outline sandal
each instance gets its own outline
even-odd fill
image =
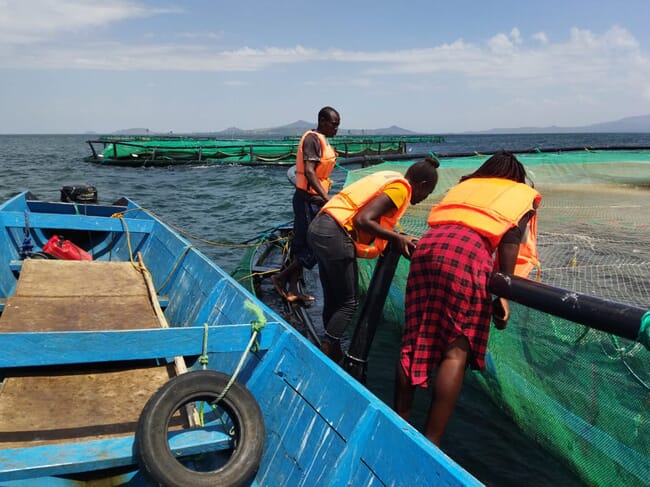
[[[289,292],[285,293],[285,299],[290,303],[297,303],[299,302],[304,303],[311,302],[315,301],[315,297],[311,295],[301,294],[293,294],[292,292]]]

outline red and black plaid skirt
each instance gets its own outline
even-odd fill
[[[483,369],[491,320],[491,295],[487,289],[487,282],[493,267],[493,257],[489,244],[475,231],[460,225],[440,225],[429,229],[419,241],[411,260],[405,298],[405,326],[400,357],[401,363],[411,384],[427,387],[432,372],[439,364],[448,345],[461,335],[466,335],[471,348],[469,364],[472,369]]]

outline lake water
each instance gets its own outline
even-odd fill
[[[179,229],[221,246],[195,241],[196,245],[228,272],[236,268],[245,250],[230,245],[250,240],[268,228],[292,220],[291,198],[293,190],[286,177],[286,167],[249,167],[233,165],[191,166],[160,168],[132,168],[105,166],[82,161],[90,154],[85,135],[0,135],[0,197],[2,201],[26,189],[41,199],[59,200],[61,186],[88,184],[97,187],[100,202],[111,202],[126,195]],[[492,486],[581,486],[581,482],[550,453],[542,450],[519,432],[517,428],[469,378],[466,382],[443,444],[446,453],[486,484]],[[498,149],[518,149],[601,146],[627,146],[650,147],[650,134],[529,134],[523,135],[446,135],[444,143],[433,145],[416,145],[411,149],[415,153],[431,150],[440,154],[492,151]],[[372,366],[368,373],[369,385],[378,396],[390,404],[393,390],[392,378],[399,340],[398,330],[382,330],[373,343]],[[335,169],[335,189],[343,183],[345,171]],[[423,407],[413,420],[421,425],[425,414]],[[428,398],[418,397],[419,404],[425,404]]]

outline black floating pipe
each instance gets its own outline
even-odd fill
[[[650,146],[638,146],[631,145],[627,146],[586,146],[547,148],[508,149],[515,154],[525,154],[567,152],[602,151],[627,150],[650,150]],[[408,153],[358,156],[340,158],[336,163],[340,165],[359,164],[365,165],[376,164],[387,161],[402,160],[415,160],[420,159],[432,154],[432,152],[416,153]],[[453,152],[447,153],[437,152],[433,153],[437,159],[465,157],[471,157],[479,155],[486,156],[494,154],[494,150],[486,151],[462,152]]]
[[[364,167],[371,164],[378,164],[386,161],[407,160],[411,160],[422,159],[431,153],[427,152],[425,153],[409,153],[391,154],[369,155],[355,156],[337,159],[337,164],[342,166],[352,164],[362,164]]]
[[[364,384],[366,383],[367,360],[374,337],[380,322],[383,309],[400,256],[399,250],[389,243],[383,254],[379,257],[369,285],[365,301],[362,307],[349,348],[343,360],[343,368],[351,375]]]
[[[643,319],[648,311],[641,308],[586,295],[572,291],[554,287],[517,276],[496,272],[491,277],[489,284],[490,292],[497,295],[535,309],[621,337],[633,340],[638,340]]]

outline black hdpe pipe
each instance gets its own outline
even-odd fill
[[[631,340],[639,341],[650,349],[650,311],[642,308],[607,300],[544,284],[509,274],[494,272],[491,277],[488,287],[491,293],[531,308]],[[401,254],[389,244],[383,255],[379,257],[368,290],[349,348],[343,360],[343,368],[360,382],[365,384],[367,375],[367,361],[372,343],[382,316],[384,304]]]
[[[486,156],[494,154],[494,151],[479,152],[435,153],[432,152],[416,153],[386,154],[378,154],[357,156],[353,156],[346,158],[339,158],[336,164],[343,166],[353,164],[360,164],[364,167],[374,164],[378,164],[387,161],[424,159],[426,156],[433,155],[439,159],[463,157],[470,157],[479,155]],[[559,152],[596,151],[629,150],[649,150],[650,146],[578,146],[574,147],[554,148],[548,148],[508,149],[511,153],[518,154],[551,153]]]
[[[384,306],[400,256],[399,250],[389,243],[384,252],[378,259],[368,289],[365,301],[360,312],[351,342],[343,360],[343,368],[361,383],[366,384],[367,368],[367,361],[370,349],[380,322]]]
[[[627,339],[643,341],[644,327],[650,317],[650,312],[641,308],[606,300],[572,291],[554,287],[513,275],[494,272],[489,282],[489,291],[494,294],[532,308]]]

